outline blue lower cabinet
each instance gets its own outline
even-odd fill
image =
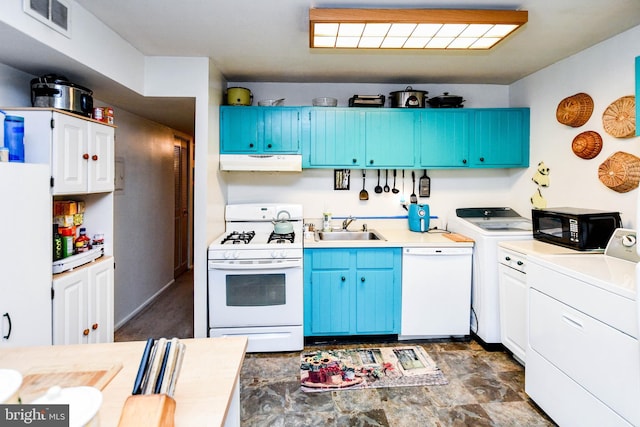
[[[361,248],[333,249],[304,249],[304,336],[374,335],[383,334],[398,334],[400,330],[401,288],[401,248]]]

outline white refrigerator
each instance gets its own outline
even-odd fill
[[[51,296],[52,270],[52,199],[50,191],[50,169],[48,165],[37,164],[1,162],[0,167],[0,348],[9,346],[46,345],[52,343]]]

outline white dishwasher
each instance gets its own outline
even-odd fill
[[[401,332],[397,339],[405,340],[470,335],[469,317],[470,316],[472,260],[473,248],[469,247],[405,247],[402,253],[402,299]]]

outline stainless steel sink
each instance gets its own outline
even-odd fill
[[[351,231],[339,230],[337,231],[326,232],[320,231],[316,231],[314,237],[316,241],[348,241],[353,240],[357,241],[370,240],[387,240],[375,230],[361,231]]]

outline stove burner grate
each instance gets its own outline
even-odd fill
[[[234,244],[243,244],[241,243],[248,244],[252,240],[255,235],[255,231],[241,232],[233,231],[227,235],[221,242],[221,244],[229,243]]]
[[[269,237],[267,243],[294,243],[295,238],[295,234],[294,232],[282,234],[277,234],[279,233],[272,232]]]

